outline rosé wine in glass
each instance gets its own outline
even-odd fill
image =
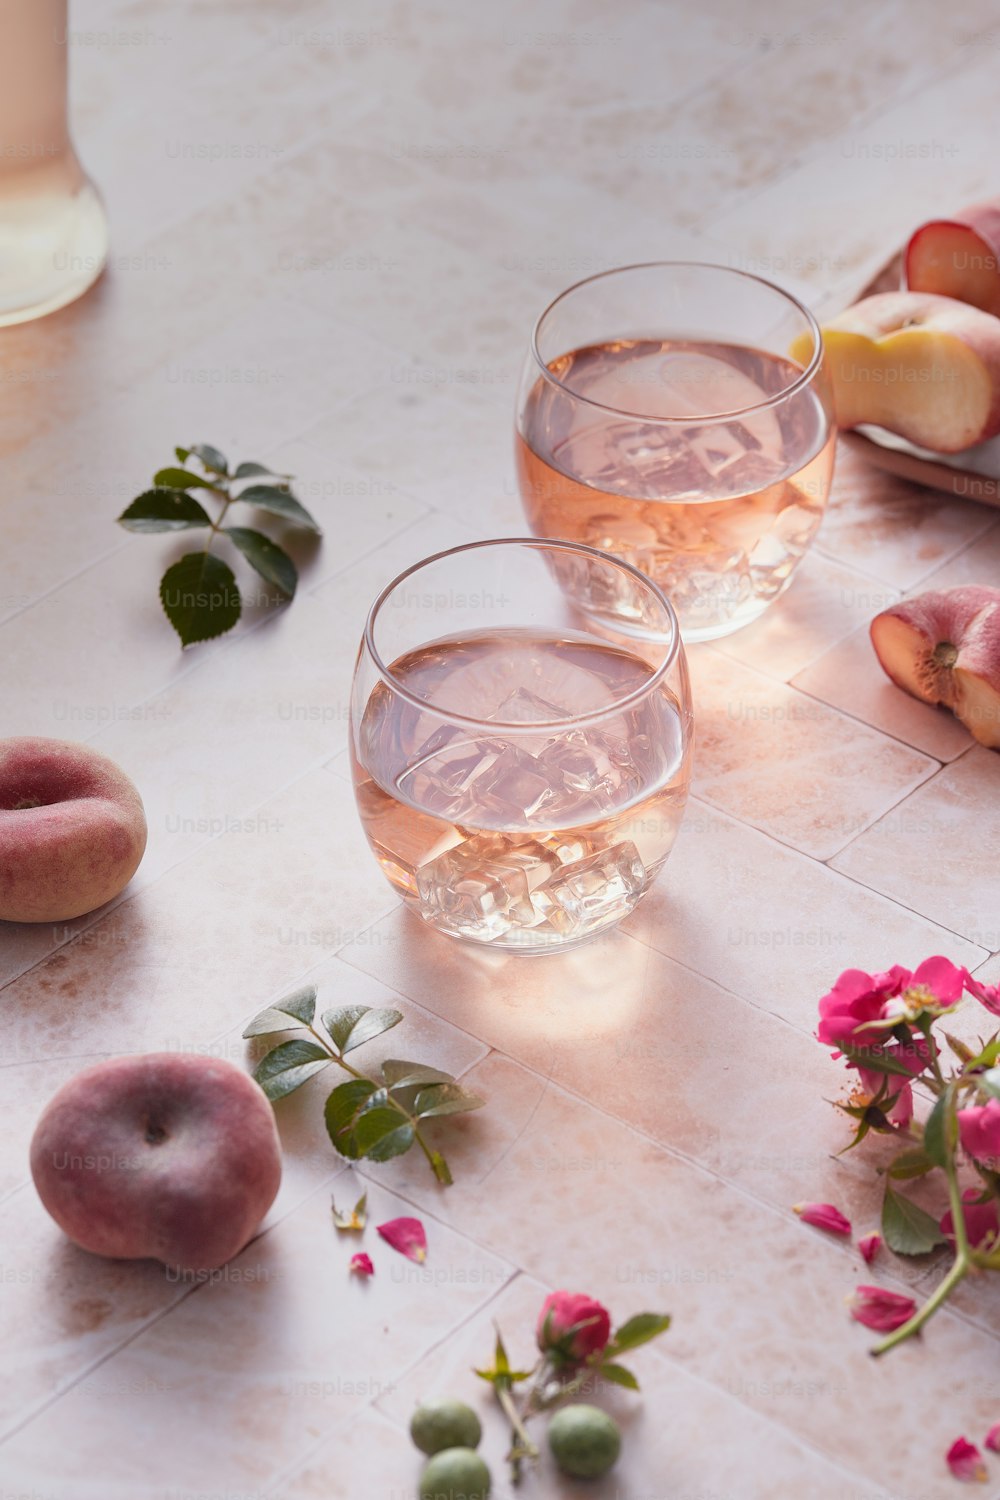
[[[660,583],[676,608],[686,640],[711,639],[750,623],[785,589],[820,523],[831,483],[835,435],[818,327],[804,307],[767,282],[720,267],[679,263],[631,267],[594,277],[558,297],[537,324],[522,381],[517,414],[516,461],[524,509],[534,534],[575,540],[622,557]],[[788,356],[787,349],[803,330],[813,336],[813,359],[805,370]]]
[[[503,949],[537,952],[573,945],[617,923],[633,909],[663,865],[676,835],[688,791],[691,714],[683,652],[670,606],[655,587],[615,559],[556,543],[510,540],[461,547],[417,565],[385,591],[371,613],[359,659],[352,705],[352,762],[357,804],[366,835],[388,880],[425,922],[443,933]]]

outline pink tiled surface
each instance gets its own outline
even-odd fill
[[[1000,1292],[970,1285],[918,1344],[875,1366],[842,1301],[862,1272],[856,1254],[800,1225],[791,1204],[832,1197],[864,1228],[877,1218],[880,1153],[842,1158],[836,1069],[812,1038],[816,997],[843,966],[914,962],[936,950],[1000,978],[1000,762],[947,717],[904,698],[881,675],[866,640],[871,614],[921,587],[998,578],[1000,515],[877,475],[843,454],[819,541],[787,597],[747,632],[691,653],[701,737],[685,827],[660,883],[623,930],[578,952],[531,964],[463,950],[423,930],[401,909],[367,853],[344,772],[349,678],[365,609],[379,587],[412,560],[458,540],[522,530],[509,444],[513,393],[530,319],[560,287],[609,263],[676,255],[722,259],[787,281],[824,309],[843,303],[917,219],[994,190],[1000,3],[773,3],[765,20],[731,0],[545,0],[482,8],[450,0],[241,0],[231,5],[94,0],[75,8],[71,48],[78,144],[109,200],[117,260],[92,296],[46,321],[0,333],[3,575],[0,585],[0,731],[88,739],[135,776],[149,811],[150,847],[135,883],[112,907],[59,928],[0,928],[0,1439],[0,1500],[404,1499],[419,1468],[404,1429],[419,1396],[452,1391],[482,1405],[498,1500],[506,1500],[500,1425],[471,1374],[500,1319],[518,1356],[543,1291],[561,1284],[603,1293],[619,1315],[662,1305],[676,1320],[664,1341],[634,1358],[644,1395],[607,1394],[626,1431],[626,1456],[593,1500],[936,1499],[954,1492],[941,1455],[959,1431],[980,1437],[1000,1413]],[[470,1079],[489,1108],[446,1129],[457,1184],[435,1189],[420,1158],[350,1172],[325,1141],[318,1080],[280,1107],[286,1180],[260,1235],[215,1285],[180,1285],[151,1264],[102,1263],[67,1244],[40,1208],[27,1175],[26,1142],[44,1100],[87,1059],[160,1046],[250,1060],[239,1034],[247,1015],[310,976],[328,1001],[400,1004],[411,1049]],[[291,609],[273,618],[252,607],[234,635],[182,655],[154,602],[164,549],[111,523],[174,445],[202,438],[290,469],[327,532]],[[417,1210],[429,1224],[428,1275],[382,1258],[373,1284],[349,1281],[328,1208],[366,1184],[377,1218]],[[885,1260],[887,1285],[931,1284],[935,1267]],[[520,1493],[571,1499],[549,1463]]]

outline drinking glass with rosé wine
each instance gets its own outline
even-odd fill
[[[790,294],[754,275],[717,265],[665,261],[610,270],[575,284],[550,303],[535,325],[520,384],[516,417],[516,457],[520,492],[530,528],[538,536],[567,539],[613,553],[654,579],[672,601],[687,642],[724,636],[756,619],[786,588],[820,524],[831,483],[835,437],[831,391],[818,327],[810,312]],[[795,340],[813,351],[805,367],[788,354]]]
[[[497,949],[536,953],[572,946],[616,924],[632,911],[664,864],[677,832],[688,793],[692,714],[683,647],[673,609],[656,584],[625,562],[580,546],[525,538],[473,543],[430,557],[405,571],[380,594],[368,617],[357,665],[351,707],[351,755],[357,804],[366,836],[388,880],[420,918],[440,932]]]

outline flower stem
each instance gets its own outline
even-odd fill
[[[228,479],[224,479],[221,483],[210,487],[210,492],[222,500],[222,508],[216,519],[210,522],[210,529],[204,550],[206,554],[210,549],[213,541],[221,530],[229,509],[235,498],[231,493]]]
[[[948,1144],[943,1168],[947,1179],[955,1248],[955,1260],[950,1270],[928,1300],[908,1321],[873,1348],[871,1352],[875,1356],[881,1355],[917,1332],[939,1308],[972,1268],[973,1256],[969,1246],[961,1191],[956,1168],[954,1150],[952,1145],[955,1105],[954,1091],[950,1088],[946,1092],[944,1107],[947,1112],[945,1137]]]
[[[512,1429],[512,1441],[507,1456],[511,1470],[511,1480],[514,1485],[519,1483],[521,1475],[521,1464],[526,1457],[533,1460],[539,1458],[539,1451],[528,1435],[509,1387],[498,1380],[494,1382],[495,1393]]]
[[[970,1263],[966,1256],[958,1254],[949,1272],[922,1307],[904,1324],[895,1330],[870,1351],[874,1357],[880,1356],[919,1331],[922,1327],[944,1302],[969,1271]]]

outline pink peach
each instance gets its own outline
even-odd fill
[[[0,921],[31,922],[65,921],[94,910],[120,893],[137,869],[145,849],[147,830],[142,800],[134,784],[114,762],[86,745],[37,736],[0,740]]]
[[[59,1089],[42,1113],[30,1145],[31,1172],[42,1203],[70,1239],[87,1251],[114,1258],[152,1258],[187,1272],[211,1270],[224,1264],[245,1246],[276,1196],[281,1176],[280,1147],[272,1109],[260,1087],[236,1064],[207,1056],[176,1053],[154,1053],[107,1060],[84,1069]]]

